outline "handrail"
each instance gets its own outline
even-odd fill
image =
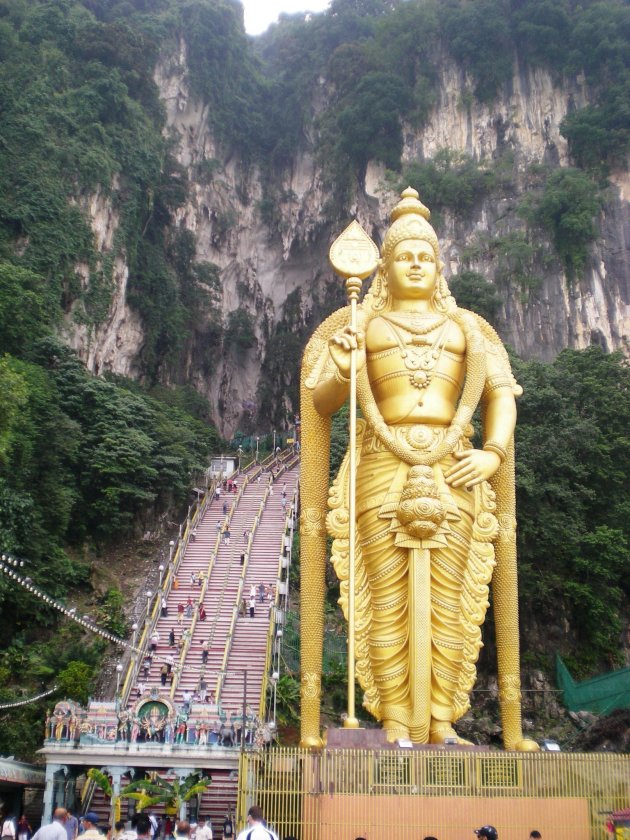
[[[235,605],[232,611],[232,616],[226,640],[221,668],[217,678],[215,698],[218,704],[221,698],[221,694],[225,680],[225,673],[231,650],[234,632],[238,614],[238,610],[241,600],[248,568],[251,548],[255,534],[261,521],[262,515],[269,493],[269,486],[267,486],[264,491],[259,507],[258,512],[254,518],[254,524],[250,531],[245,560],[241,572]]]
[[[170,698],[174,699],[179,683],[179,678],[185,664],[196,627],[198,619],[199,610],[196,609],[190,626],[184,633],[186,639],[180,653],[179,659],[175,669],[175,675],[172,682],[169,694]],[[198,601],[198,605],[203,602],[206,593],[209,580],[213,570],[220,547],[221,539],[221,531],[216,536],[214,550],[211,555],[205,578]],[[248,484],[248,476],[245,476],[244,480],[240,486],[228,512],[225,517],[224,526],[229,527],[236,508],[244,491]],[[216,615],[215,617],[215,628],[216,626]]]
[[[143,627],[137,643],[133,647],[120,696],[120,707],[124,708],[128,703],[131,690],[136,681],[140,666],[140,655],[145,653],[148,640],[154,629],[160,615],[161,598],[169,595],[172,583],[188,544],[191,531],[203,516],[213,496],[216,488],[216,479],[206,486],[206,491],[201,499],[197,499],[193,505],[189,506],[183,536],[180,524],[176,547],[169,560],[169,565],[160,587],[156,590],[152,612],[145,608],[138,619],[138,624],[142,623]],[[194,511],[191,518],[191,511],[194,507]]]
[[[285,541],[288,535],[291,546],[294,527],[294,518],[291,512],[295,509],[299,492],[297,488],[294,492],[288,514],[285,518],[285,528],[281,537],[281,543],[278,561],[278,568],[276,592],[272,612],[272,619],[269,625],[265,658],[265,665],[259,705],[259,717],[265,720],[267,694],[271,664],[271,657],[274,638],[277,632],[277,612],[279,608],[280,592],[284,555]],[[288,590],[285,595],[285,605],[288,600],[289,565],[288,564],[285,582]],[[287,555],[291,557],[291,548]]]

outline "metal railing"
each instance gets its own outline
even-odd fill
[[[208,506],[212,500],[219,478],[206,485],[204,494],[189,506],[185,522],[180,525],[178,538],[171,547],[168,567],[159,587],[147,604],[137,620],[138,626],[142,628],[138,639],[134,638],[125,676],[119,698],[120,707],[123,708],[128,704],[131,691],[136,681],[141,665],[141,659],[147,648],[150,637],[153,632],[161,614],[161,599],[168,596],[189,542],[192,531],[202,519]]]
[[[305,840],[334,840],[362,835],[373,840],[390,840],[393,831],[397,839],[414,840],[427,834],[448,840],[471,836],[471,826],[492,823],[503,840],[527,837],[534,827],[553,840],[606,839],[606,821],[611,813],[626,807],[630,797],[630,755],[596,754],[485,752],[445,747],[429,749],[323,750],[320,754],[296,748],[277,748],[257,753],[249,752],[240,756],[237,821],[240,828],[251,804],[260,806],[268,823],[281,836],[293,835]]]
[[[235,603],[232,610],[232,614],[225,645],[221,668],[221,672],[217,679],[216,694],[217,704],[221,699],[221,694],[225,680],[225,675],[231,650],[238,614],[239,607],[243,596],[243,591],[248,568],[252,544],[261,519],[263,510],[269,494],[269,487],[266,487],[251,529],[245,554],[245,560],[242,567],[236,596]],[[252,478],[256,478],[259,473],[263,469],[253,471]]]
[[[299,488],[295,489],[285,520],[285,528],[282,535],[278,560],[277,583],[276,590],[267,639],[264,674],[260,700],[259,715],[261,719],[267,719],[271,716],[275,723],[275,701],[272,716],[268,707],[268,699],[267,695],[271,674],[279,672],[281,638],[278,634],[278,630],[283,628],[287,610],[289,579],[293,537],[296,513],[298,508]],[[274,666],[274,639],[277,654],[278,670]],[[279,605],[283,594],[285,608],[282,612]],[[285,558],[287,560],[285,579],[282,581]],[[284,594],[280,590],[283,582],[286,588]],[[283,621],[279,624],[278,617],[282,613]]]

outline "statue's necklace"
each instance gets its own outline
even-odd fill
[[[409,372],[409,379],[412,385],[420,391],[422,397],[430,384],[433,377],[433,371],[437,364],[445,347],[448,330],[448,316],[433,317],[430,323],[418,323],[418,316],[407,321],[388,313],[382,316],[389,324],[399,346],[401,357],[406,368]],[[419,347],[407,343],[397,327],[398,326],[412,335],[424,335],[442,327],[431,344]]]

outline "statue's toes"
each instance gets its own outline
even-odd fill
[[[530,739],[520,739],[514,746],[510,748],[520,752],[535,752],[540,750],[539,745],[534,741]]]

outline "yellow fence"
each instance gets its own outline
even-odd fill
[[[533,829],[540,831],[544,840],[604,840],[607,836],[605,826],[611,812],[630,806],[630,755],[549,753],[527,754],[440,749],[324,750],[320,755],[299,749],[281,748],[261,753],[242,753],[239,777],[238,824],[242,827],[249,806],[259,804],[269,824],[284,838],[292,836],[300,840],[353,840],[360,836],[372,840],[418,840],[430,835],[441,840],[474,840],[473,829],[489,823],[497,828],[500,840],[526,840]]]

